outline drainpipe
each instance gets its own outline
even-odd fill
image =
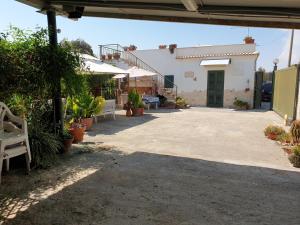
[[[278,60],[276,59],[273,61],[274,65],[272,77],[272,95],[270,107],[270,110],[273,110],[273,105],[274,95],[275,79],[275,73],[277,69]]]
[[[55,81],[55,88],[53,91],[53,103],[52,101],[54,114],[53,116],[54,128],[54,132],[62,134],[63,132],[63,127],[64,129],[63,122],[62,104],[61,95],[61,82],[59,77]],[[55,10],[49,9],[47,12],[48,28],[49,42],[51,49],[53,49],[57,48],[58,43],[57,38],[56,15],[56,14]],[[53,68],[52,69],[52,73],[55,75],[52,77],[55,77],[56,70],[56,66],[52,63]]]

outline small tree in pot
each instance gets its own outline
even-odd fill
[[[70,151],[72,144],[74,140],[74,138],[72,134],[70,133],[69,129],[65,128],[62,136],[63,140],[63,146],[62,153],[68,153]]]
[[[131,105],[132,115],[135,116],[142,116],[144,113],[144,105],[142,101],[141,97],[136,90],[137,89],[134,89],[130,91],[128,95],[128,101]]]

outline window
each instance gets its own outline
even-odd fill
[[[174,75],[165,75],[164,78],[164,88],[173,88],[174,86]]]

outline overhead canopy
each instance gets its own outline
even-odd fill
[[[57,11],[57,13],[76,20],[82,16],[132,19],[177,22],[199,23],[208,24],[248,26],[287,28],[296,28],[300,29],[300,4],[299,0],[156,0],[154,1],[142,0],[51,0],[16,0],[32,6],[42,11],[50,9]]]
[[[155,76],[158,74],[147,70],[142,69],[135,66],[133,67],[129,68],[131,69],[126,70],[126,73],[129,74],[129,77],[132,78],[144,77],[151,76]],[[113,77],[114,79],[123,78],[127,76],[123,74],[122,74],[120,74]]]
[[[83,70],[86,71],[94,73],[105,74],[124,74],[128,73],[127,71],[117,67],[111,65],[106,63],[104,63],[95,57],[89,55],[83,54],[82,53],[81,57],[84,61],[84,66]]]
[[[200,64],[202,66],[225,66],[229,64],[230,64],[230,59],[217,59],[213,60],[202,60]]]

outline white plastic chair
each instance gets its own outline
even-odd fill
[[[0,102],[0,185],[1,183],[1,175],[4,159],[6,162],[6,170],[9,171],[9,159],[20,155],[25,154],[27,170],[28,173],[30,171],[30,167],[31,157],[30,148],[28,138],[27,124],[26,120],[16,116],[12,114],[8,107],[4,103]]]

